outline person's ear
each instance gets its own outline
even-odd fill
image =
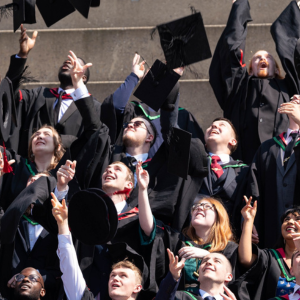
[[[143,285],[139,284],[135,286],[133,292],[133,293],[137,294],[138,293],[142,290],[142,286]]]
[[[45,296],[46,292],[46,291],[43,287],[40,292],[40,296],[43,297]]]
[[[148,134],[148,138],[147,136],[146,141],[147,142],[151,143],[153,141],[154,137],[154,135],[152,134]]]
[[[237,144],[237,140],[233,138],[233,139],[230,140],[229,143],[230,146],[235,146]]]
[[[133,187],[133,183],[130,181],[126,181],[125,188],[132,189]]]
[[[226,284],[231,281],[232,281],[233,277],[234,276],[230,273],[227,273],[226,276],[225,280]]]

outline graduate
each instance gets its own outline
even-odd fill
[[[221,199],[233,224],[234,224],[237,230],[240,226],[240,218],[238,218],[239,212],[235,213],[236,202],[240,203],[246,188],[245,186],[248,170],[248,166],[239,160],[234,160],[231,156],[238,146],[238,138],[237,133],[231,121],[225,118],[217,118],[212,123],[210,127],[206,129],[205,138],[206,148],[210,157],[208,166],[209,170],[208,175],[204,180],[198,195],[199,198],[203,195],[219,198]]]
[[[251,264],[256,260],[257,262],[256,267],[252,269],[250,276],[253,278],[255,286],[249,292],[251,299],[267,299],[275,297],[281,297],[287,294],[293,293],[296,282],[294,275],[291,268],[293,257],[293,253],[297,250],[300,231],[300,227],[299,223],[300,217],[300,208],[299,206],[286,210],[281,217],[281,228],[279,232],[280,238],[275,248],[267,249],[260,249],[256,246],[252,244],[252,237],[251,237],[254,220],[258,206],[256,201],[252,207],[251,202],[252,198],[246,199],[246,204],[242,210],[242,214],[244,218],[244,222],[243,229],[239,245],[239,255],[241,260],[246,266]]]
[[[211,253],[206,255],[202,260],[198,270],[200,286],[198,293],[194,293],[183,291],[176,291],[184,264],[184,258],[179,263],[177,255],[175,258],[173,253],[168,248],[169,260],[170,258],[169,268],[169,272],[165,279],[161,282],[160,287],[155,299],[157,300],[161,299],[168,300],[190,299],[209,300],[214,299],[223,300],[236,300],[235,296],[226,285],[233,279],[232,271],[232,267],[229,260],[221,253]]]
[[[64,61],[58,72],[58,78],[60,82],[60,87],[55,89],[50,89],[45,87],[41,87],[30,90],[23,90],[19,89],[20,81],[24,80],[27,72],[24,68],[30,51],[34,48],[38,32],[34,32],[31,38],[27,35],[26,29],[21,24],[20,49],[19,54],[11,56],[11,62],[6,76],[12,81],[15,94],[15,99],[19,127],[12,127],[10,138],[7,143],[8,148],[12,148],[20,155],[24,157],[27,155],[28,141],[34,129],[39,129],[42,125],[47,124],[55,128],[61,136],[65,148],[68,148],[75,139],[80,136],[84,129],[82,121],[82,116],[74,102],[72,96],[76,88],[73,86],[70,72],[71,66],[69,58]],[[100,120],[100,103],[92,96],[94,108],[99,120]],[[82,78],[85,84],[88,82],[90,73],[88,68],[84,68]],[[88,90],[83,90],[80,95],[80,99],[84,96],[89,96]],[[78,60],[81,65],[86,66],[84,60],[79,58]]]
[[[247,191],[248,195],[252,195],[258,202],[258,212],[255,221],[255,226],[258,233],[261,247],[273,247],[280,235],[280,217],[287,209],[299,204],[299,190],[297,186],[297,169],[296,158],[293,149],[298,145],[300,118],[300,105],[294,100],[290,102],[282,104],[278,110],[279,115],[287,115],[289,119],[289,125],[286,131],[275,137],[264,142],[259,148],[253,160],[250,170]],[[270,206],[272,207],[272,215],[268,214]]]
[[[245,62],[245,42],[247,34],[247,24],[252,20],[250,14],[250,6],[247,0],[236,0],[233,4],[226,27],[217,45],[209,71],[210,82],[220,106],[224,113],[224,117],[228,118],[233,123],[240,137],[240,144],[233,158],[242,159],[245,163],[250,164],[260,144],[282,133],[288,127],[288,119],[286,115],[282,115],[277,112],[277,108],[284,102],[288,102],[291,96],[299,93],[299,81],[294,63],[294,54],[300,35],[300,12],[296,1],[292,1],[271,27],[271,33],[276,45],[276,49],[287,77],[282,78],[279,67],[273,56],[265,50],[258,50],[251,59],[248,72]]]

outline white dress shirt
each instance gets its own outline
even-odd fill
[[[289,299],[292,300],[298,300],[300,297],[300,295],[297,293],[296,293],[298,289],[299,291],[300,287],[297,283],[294,287],[294,292],[289,295]]]
[[[292,139],[292,137],[290,135],[292,131],[296,131],[289,128],[286,133],[285,139],[286,143],[286,147]],[[284,164],[283,162],[285,153],[281,147],[280,146],[280,151],[282,163],[283,166]]]
[[[36,225],[32,225],[29,221],[28,224],[28,230],[30,246],[30,250],[31,252],[33,248],[42,231],[43,231],[43,227],[40,224]]]
[[[221,160],[217,163],[220,165],[222,165],[230,162],[230,156],[227,154],[221,154],[217,155],[210,152],[209,151],[209,155],[212,157],[213,156],[218,156],[220,159]]]
[[[199,293],[202,298],[204,299],[208,296],[214,297],[216,300],[224,300],[224,298],[220,295],[212,296],[206,292],[200,289],[199,288]]]
[[[115,205],[116,209],[118,214],[122,213],[126,211],[128,207],[128,205],[126,201],[126,200],[123,201],[116,204]]]
[[[130,154],[126,153],[126,156],[129,157],[133,157],[138,161],[136,162],[135,162],[131,165],[135,166],[139,161],[145,162],[143,161],[146,161],[148,157],[148,153],[138,154],[140,155],[131,156]],[[134,181],[135,179],[134,187],[136,187],[137,181],[136,173],[134,171]]]

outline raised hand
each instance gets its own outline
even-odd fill
[[[291,235],[293,238],[294,243],[296,248],[300,251],[300,226],[298,222],[296,221],[295,220],[295,225],[297,229],[297,232],[293,233],[291,233]]]
[[[0,176],[1,176],[5,173],[3,172],[4,166],[4,158],[1,150],[0,153]],[[16,162],[14,161],[16,160],[11,160],[7,162],[9,163],[7,164],[11,165]],[[4,150],[2,151],[6,151],[3,149],[3,147],[0,146],[0,148],[1,148]]]
[[[69,60],[70,59],[72,67],[70,70],[70,74],[72,78],[73,87],[76,89],[79,87],[84,85],[83,79],[82,78],[85,73],[86,69],[92,66],[92,63],[88,63],[83,66],[81,64],[74,52],[70,51],[69,50],[70,55],[68,55]]]
[[[57,187],[58,191],[65,191],[69,182],[72,180],[75,174],[75,170],[77,162],[75,161],[73,161],[67,160],[65,165],[62,165],[57,172]]]
[[[236,297],[235,296],[229,288],[224,284],[224,292],[226,292],[226,294],[224,293],[220,293],[220,295],[224,298],[222,299],[229,300],[236,300]]]
[[[62,203],[59,202],[54,193],[51,193],[52,199],[51,198],[52,208],[52,213],[57,222],[59,234],[69,234],[68,221],[68,209],[66,205],[65,199],[62,200]]]
[[[179,67],[177,68],[172,70],[181,76],[183,75],[184,71],[184,67]]]
[[[192,258],[196,258],[201,259],[208,254],[209,254],[209,251],[195,247],[191,247],[187,246],[182,248],[178,251],[179,256],[187,260]]]
[[[149,180],[149,175],[147,171],[142,168],[142,162],[138,162],[138,164],[136,166],[136,172],[137,180],[139,188],[139,189],[144,190],[148,188]]]
[[[132,68],[132,72],[140,79],[144,76],[145,72],[145,65],[144,67],[145,61],[141,61],[143,62],[139,63],[140,59],[140,55],[136,53],[133,59]]]
[[[28,54],[33,48],[35,44],[38,33],[37,31],[34,31],[31,39],[27,34],[26,27],[25,29],[22,23],[21,25],[21,33],[19,41],[20,45],[20,50],[18,54],[19,57],[23,58],[27,58]]]
[[[257,201],[255,201],[253,206],[253,208],[251,204],[252,196],[248,199],[245,195],[244,198],[244,199],[246,203],[242,210],[241,209],[241,213],[245,221],[250,220],[254,222],[255,216],[256,216],[257,208]]]
[[[173,252],[169,249],[167,249],[167,251],[169,258],[169,269],[175,281],[178,281],[181,275],[181,272],[185,265],[185,258],[182,258],[180,262],[178,256],[174,256]]]
[[[15,276],[19,274],[20,273],[18,273],[14,275],[7,283],[8,288],[15,288],[16,282],[15,280]]]
[[[294,122],[300,126],[300,106],[298,102],[299,100],[295,98],[295,99],[290,102],[286,103],[282,103],[278,109],[278,112],[281,114],[287,114]]]

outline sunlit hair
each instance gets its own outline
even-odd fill
[[[209,252],[213,252],[220,251],[224,250],[227,245],[229,241],[234,241],[234,236],[232,232],[228,214],[224,206],[220,201],[210,197],[206,197],[208,198],[204,198],[194,203],[196,204],[201,203],[204,199],[214,205],[214,207],[216,214],[216,221],[212,226],[207,240],[205,241],[198,237],[194,228],[191,222],[188,228],[183,229],[183,234],[192,239],[195,243],[200,245],[203,244],[210,243],[211,245]]]
[[[116,161],[110,164],[111,165],[121,164],[122,165],[126,168],[127,172],[127,177],[125,178],[126,180],[131,182],[132,183],[132,187],[130,193],[131,193],[134,187],[134,183],[135,183],[134,179],[134,175],[133,173],[127,165],[122,162],[118,161]]]
[[[136,279],[136,283],[138,284],[142,284],[142,273],[140,269],[135,265],[131,262],[126,259],[124,260],[119,262],[112,265],[112,271],[119,268],[125,268],[133,270],[135,274]]]
[[[44,125],[38,130],[45,128],[49,129],[52,131],[54,144],[54,151],[53,156],[54,154],[54,159],[53,163],[51,163],[47,170],[49,171],[55,168],[63,156],[65,152],[65,150],[63,147],[61,138],[57,131],[51,126],[49,125]],[[36,135],[37,130],[35,133],[33,133],[31,137],[29,142],[28,155],[29,160],[34,161],[34,155],[32,151],[32,142],[34,138]]]
[[[270,54],[269,53],[270,58],[271,56],[273,60],[274,60],[277,71],[278,69],[278,73],[279,74],[275,73],[275,78],[277,79],[281,79],[281,80],[285,78],[281,75],[281,69],[278,63],[274,57]],[[254,56],[253,56],[250,61],[249,64],[248,72],[250,75],[253,71],[252,67],[252,63]]]

